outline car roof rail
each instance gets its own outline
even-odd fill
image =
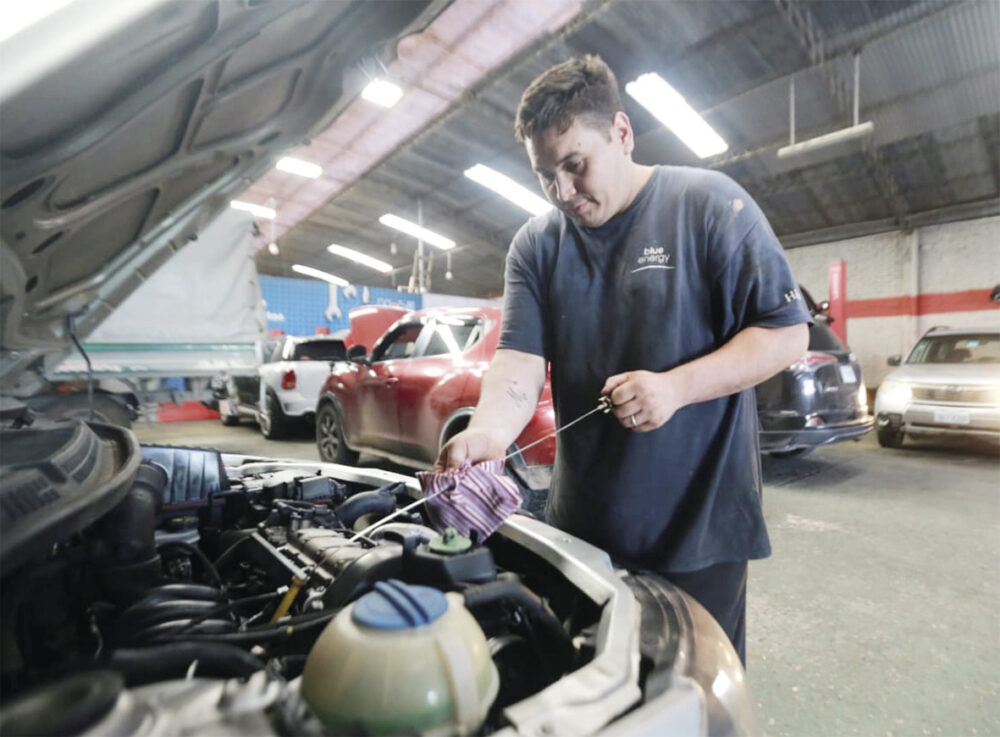
[[[925,334],[928,334],[940,330],[945,330],[951,327],[947,325],[937,325],[931,327],[927,330]]]

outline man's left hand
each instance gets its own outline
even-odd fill
[[[684,406],[680,384],[667,372],[662,373],[640,370],[614,375],[608,378],[601,392],[602,395],[609,396],[614,406],[613,413],[624,428],[641,432],[647,432],[657,429],[666,423],[678,409]]]

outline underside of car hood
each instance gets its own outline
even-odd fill
[[[394,59],[397,39],[423,29],[451,0],[401,0],[317,2],[241,0],[108,2],[104,0],[76,0],[57,13],[3,41],[0,75],[0,169],[0,276],[1,384],[10,384],[22,370],[49,355],[52,362],[71,347],[69,331],[82,338],[112,312],[119,303],[178,249],[196,246],[198,232],[280,157],[328,126],[359,93],[372,71]]]

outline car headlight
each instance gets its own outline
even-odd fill
[[[869,407],[868,405],[867,388],[865,384],[862,380],[858,387],[857,400],[858,408],[867,415]]]
[[[889,380],[885,380],[880,384],[877,395],[880,405],[885,403],[895,405],[901,404],[909,401],[912,397],[911,387],[908,383]]]

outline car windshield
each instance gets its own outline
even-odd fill
[[[297,344],[294,349],[293,360],[302,361],[314,360],[319,361],[327,361],[344,360],[346,356],[345,346],[341,340],[325,340],[323,341],[310,341]]]
[[[1000,334],[978,333],[927,336],[921,339],[914,348],[907,359],[907,363],[918,364],[1000,363]]]

